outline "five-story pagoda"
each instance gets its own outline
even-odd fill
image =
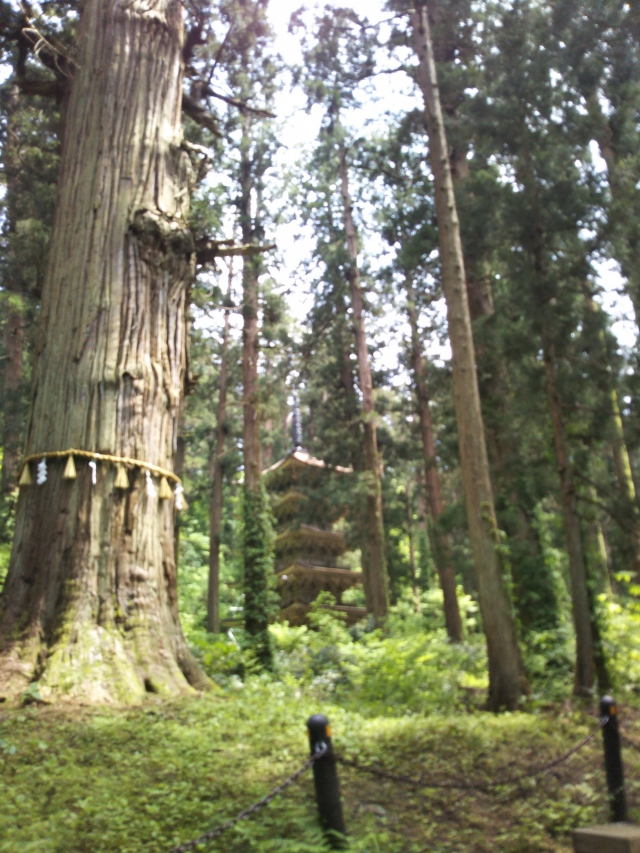
[[[339,466],[331,467],[302,448],[301,422],[298,407],[294,404],[293,419],[293,437],[294,449],[283,458],[264,471],[265,484],[270,495],[277,528],[275,547],[275,567],[281,599],[280,619],[287,620],[292,625],[304,624],[311,605],[321,591],[330,591],[335,597],[337,602],[333,609],[346,614],[350,624],[366,616],[366,608],[342,603],[342,593],[361,583],[361,573],[347,566],[343,558],[347,548],[343,533],[335,529],[345,512],[344,501],[340,500],[340,488],[339,479],[352,473],[352,469]]]

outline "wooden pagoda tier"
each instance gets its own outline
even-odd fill
[[[281,599],[280,618],[295,626],[305,624],[312,604],[321,591],[329,591],[335,596],[337,603],[333,609],[345,613],[350,624],[366,616],[366,608],[342,604],[341,597],[346,590],[361,583],[361,573],[341,564],[341,558],[347,549],[343,534],[331,528],[343,516],[344,509],[336,498],[336,490],[330,488],[331,473],[342,475],[352,473],[351,469],[338,466],[332,467],[298,448],[263,472],[277,524],[277,535],[275,543],[275,565]]]

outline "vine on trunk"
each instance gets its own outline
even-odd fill
[[[255,491],[245,487],[243,499],[242,528],[242,536],[244,567],[244,613],[245,627],[248,639],[257,659],[264,669],[270,670],[273,666],[273,650],[268,625],[276,605],[274,565],[274,537],[272,517],[264,484],[260,483]]]

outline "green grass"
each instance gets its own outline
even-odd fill
[[[210,695],[169,702],[150,697],[144,706],[131,710],[62,709],[38,706],[6,711],[0,716],[0,853],[160,853],[211,828],[255,801],[307,758],[305,719],[319,710],[330,715],[337,752],[403,773],[438,778],[485,780],[522,771],[562,753],[593,728],[594,718],[565,704],[544,712],[495,715],[479,712],[374,716],[321,701],[292,678],[277,681],[252,676],[241,686],[238,680],[219,697]],[[511,851],[517,853],[571,850],[569,833],[574,827],[607,820],[599,736],[565,765],[544,778],[498,789],[492,793],[412,790],[347,767],[340,768],[346,819],[353,851],[404,853],[415,851]],[[230,853],[301,853],[325,850],[316,820],[311,772],[281,797],[205,849]],[[640,818],[637,806],[639,755],[625,755],[633,817]],[[640,724],[628,710],[625,723],[630,734],[640,741]]]

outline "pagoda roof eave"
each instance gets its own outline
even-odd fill
[[[281,581],[303,577],[306,577],[317,582],[325,581],[323,582],[331,581],[345,587],[354,586],[362,583],[362,573],[354,571],[350,569],[335,567],[325,567],[312,565],[299,561],[294,561],[285,567],[277,571],[276,576],[280,582]]]
[[[339,473],[353,473],[353,469],[348,467],[328,465],[325,461],[312,456],[308,451],[296,449],[262,472],[262,476],[278,471],[282,471],[289,467],[314,468],[325,469]]]

